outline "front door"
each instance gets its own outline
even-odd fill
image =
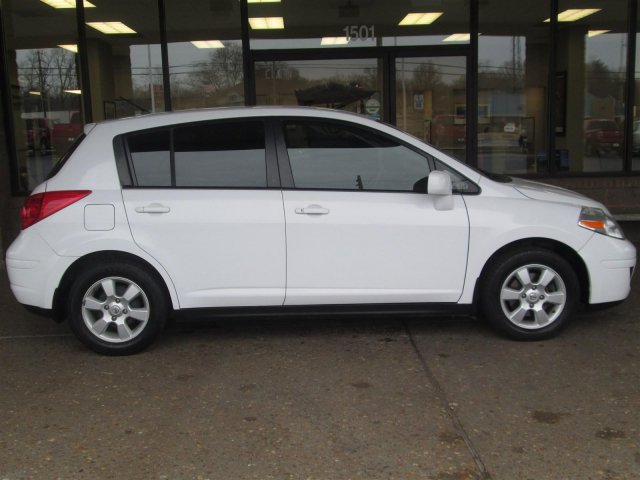
[[[285,305],[320,304],[416,302],[456,302],[461,294],[465,274],[469,227],[465,205],[460,196],[455,194],[453,210],[436,211],[433,198],[415,183],[428,177],[431,163],[427,155],[403,144],[383,133],[351,123],[314,119],[292,118],[283,120],[281,127],[285,147],[278,151],[289,160],[293,184],[283,191],[287,233],[287,285]]]

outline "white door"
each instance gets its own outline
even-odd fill
[[[265,146],[263,124],[259,121],[198,124],[173,129],[174,156],[171,160],[170,129],[158,130],[129,136],[127,142],[138,188],[123,188],[123,196],[132,233],[136,243],[163,265],[171,277],[177,291],[181,308],[232,306],[283,305],[285,283],[285,232],[282,196],[279,189],[271,190],[266,188]]]
[[[461,295],[466,267],[469,228],[466,208],[460,195],[454,195],[454,209],[439,211],[434,208],[434,199],[424,192],[424,179],[430,172],[430,162],[426,155],[412,149],[381,133],[351,124],[306,120],[286,120],[282,125],[295,188],[283,191],[287,232],[287,285],[285,305],[320,304],[420,302],[456,302]]]

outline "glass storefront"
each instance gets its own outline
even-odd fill
[[[486,171],[516,174],[545,173],[547,166],[547,108],[546,97],[548,78],[549,26],[542,21],[548,14],[550,6],[548,1],[533,2],[526,10],[520,4],[504,0],[492,0],[480,4],[479,14],[478,83],[478,166]]]
[[[264,2],[249,0],[250,47],[255,50],[272,49],[353,48],[364,47],[465,44],[469,44],[469,2],[465,0],[425,1],[402,3],[390,1],[367,1],[321,2],[313,0],[300,0],[293,2],[275,0]]]
[[[256,62],[255,69],[256,101],[258,105],[294,105],[333,108],[364,114],[376,120],[382,119],[382,77],[378,59],[334,59],[332,60],[308,60]]]
[[[169,71],[172,110],[237,105],[245,105],[243,86],[244,81],[240,15],[240,2],[213,2],[209,0],[194,0],[189,2],[188,8],[181,2],[166,2]]]
[[[227,0],[82,0],[84,6],[76,12],[77,0],[6,0],[1,3],[4,43],[4,87],[12,146],[12,183],[15,193],[26,193],[36,186],[82,130],[85,114],[93,121],[172,110],[239,105],[304,105],[343,109],[388,122],[466,162],[489,171],[522,175],[577,175],[592,173],[629,173],[640,170],[640,109],[630,107],[626,96],[630,82],[636,82],[634,105],[640,105],[640,48],[636,48],[635,74],[627,66],[628,43],[636,41],[635,31],[629,36],[627,15],[634,0],[595,0],[587,5],[578,0],[558,0],[558,23],[552,32],[551,0],[514,2],[486,0],[343,2]],[[477,55],[477,72],[467,71]],[[467,110],[469,98],[477,98],[477,105]],[[633,132],[633,138],[624,139],[625,128]],[[468,119],[467,111],[477,110],[477,116]],[[477,41],[472,41],[470,31],[478,31]],[[476,12],[477,25],[472,25],[472,11]]]
[[[558,27],[558,51],[556,94],[558,113],[555,129],[557,154],[556,163],[559,171],[581,172],[610,172],[621,171],[623,166],[625,103],[626,57],[627,29],[626,24],[627,0],[603,0],[590,2],[587,9],[581,2],[563,0],[559,2]]]
[[[88,62],[91,90],[92,109],[94,121],[164,111],[164,97],[157,0],[140,0],[133,2],[126,0],[110,0],[106,2],[91,1],[96,7],[85,8]]]
[[[77,71],[77,39],[74,9],[55,9],[37,0],[13,0],[3,2],[2,6],[5,12],[4,33],[8,52],[6,69],[10,88],[14,143],[16,156],[15,189],[28,192],[41,182],[54,164],[65,152],[80,133],[82,123],[81,110],[81,91]]]
[[[430,143],[454,157],[464,160],[466,156],[466,128],[467,124],[466,105],[466,57],[401,57],[396,59],[396,109],[395,122],[398,127],[407,132]]]

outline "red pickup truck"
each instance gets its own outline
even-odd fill
[[[598,156],[603,153],[611,151],[621,153],[623,145],[623,133],[620,127],[614,120],[602,119],[590,119],[585,121],[584,131],[585,139],[585,153],[589,156]]]
[[[51,133],[53,147],[58,155],[62,155],[82,132],[83,125],[82,124],[79,112],[75,112],[71,115],[69,123],[58,123],[53,125],[52,134]]]

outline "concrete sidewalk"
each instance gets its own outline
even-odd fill
[[[481,321],[470,319],[421,319],[241,320],[172,326],[150,350],[132,357],[104,358],[85,349],[68,332],[67,327],[29,314],[14,302],[3,273],[0,282],[0,412],[0,478],[235,479],[630,479],[640,478],[640,283],[636,274],[632,298],[613,310],[582,314],[559,338],[545,342],[519,343],[500,338]]]

